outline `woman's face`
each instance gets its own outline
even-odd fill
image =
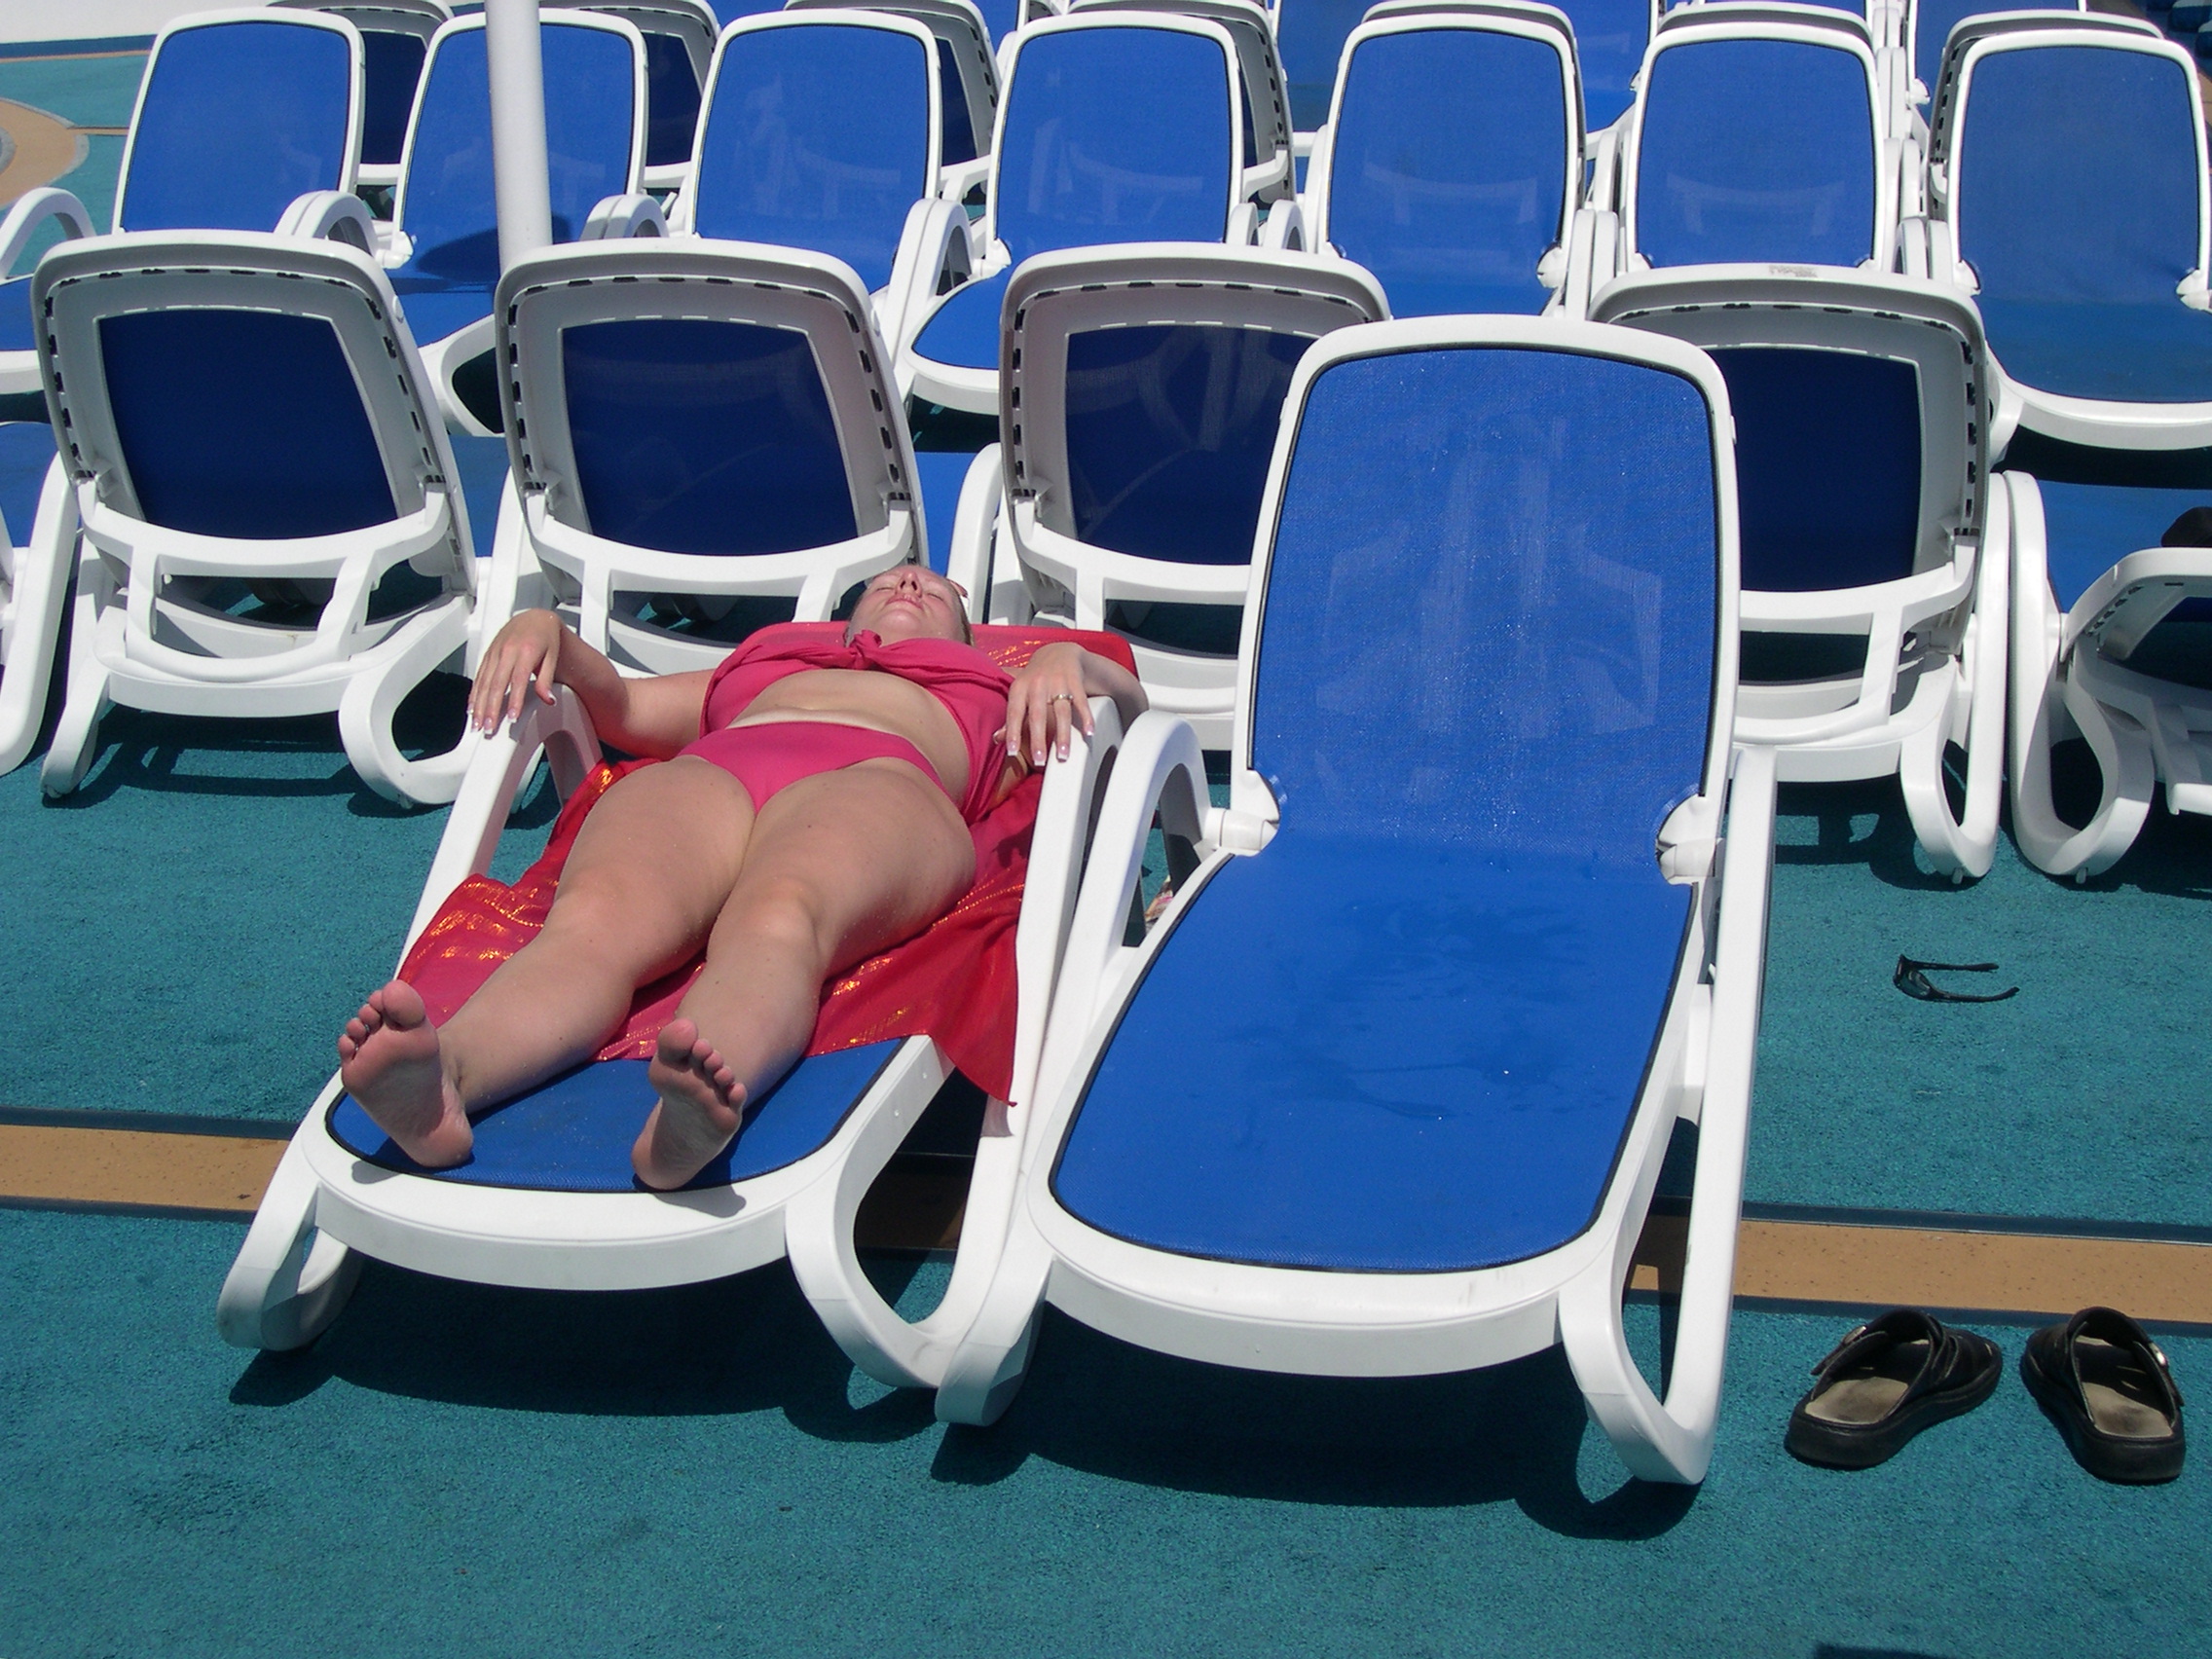
[[[864,631],[875,632],[888,643],[912,638],[939,638],[962,643],[966,638],[964,589],[923,566],[907,563],[871,578],[854,609],[847,633],[848,639]]]

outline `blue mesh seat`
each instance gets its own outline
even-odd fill
[[[1733,687],[1733,543],[1715,413],[1727,400],[1710,361],[1669,341],[1608,347],[1626,332],[1489,317],[1387,323],[1336,332],[1308,351],[1288,391],[1289,453],[1262,512],[1228,810],[1209,809],[1189,729],[1156,712],[1136,722],[1118,763],[1056,995],[1026,1188],[999,1281],[939,1397],[940,1416],[987,1419],[1019,1381],[1021,1317],[1047,1297],[1111,1335],[1174,1353],[1269,1370],[1385,1376],[1460,1369],[1566,1341],[1595,1411],[1641,1472],[1697,1480],[1711,1426],[1653,1427],[1680,1399],[1615,1413],[1595,1374],[1617,1336],[1629,1197],[1663,1154],[1691,985],[1710,957],[1696,883],[1663,869],[1653,847],[1720,803]],[[1172,903],[1142,942],[1127,942],[1129,871],[1157,807],[1171,848],[1192,841]],[[1731,814],[1727,898],[1764,915],[1763,780]],[[1689,1344],[1715,1364],[1727,1295],[1724,1276],[1688,1293],[1705,1327]],[[1742,1132],[1734,1085],[1705,1094],[1704,1137]],[[1739,1177],[1716,1166],[1699,1198],[1734,1221]],[[1717,967],[1715,998],[1756,1003],[1739,960]],[[1586,1272],[1593,1286],[1588,1324],[1560,1287]]]
[[[355,142],[360,127],[361,39],[350,23],[320,14],[280,12],[254,18],[186,19],[162,31],[148,59],[117,185],[115,229],[133,231],[183,229],[275,231],[297,200],[314,192],[350,192],[355,180]],[[38,389],[26,276],[0,284],[0,393]],[[16,246],[40,223],[58,222],[66,236],[93,233],[83,206],[64,191],[28,194],[0,224],[0,243]]]
[[[1654,266],[1753,262],[1890,269],[1896,243],[1897,182],[1885,167],[1873,57],[1861,39],[1805,28],[1687,21],[1663,32],[1646,70],[1624,161],[1623,243],[1632,256]]]
[[[902,357],[902,375],[923,398],[980,414],[997,408],[998,308],[1012,270],[1035,254],[1067,248],[1134,241],[1249,240],[1249,206],[1238,212],[1242,179],[1235,49],[1225,30],[1209,21],[1149,14],[1105,13],[1039,23],[1018,36],[1005,92],[985,223],[992,251],[977,276],[933,305]]]
[[[1386,317],[1386,301],[1369,275],[1349,265],[1263,250],[1142,244],[1041,255],[1012,278],[1004,415],[1007,498],[1016,572],[991,571],[993,589],[1017,576],[1032,615],[1085,629],[1113,629],[1127,639],[1153,706],[1189,718],[1207,748],[1228,747],[1237,666],[1236,647],[1254,540],[1284,396],[1297,364],[1313,342],[1340,328]],[[995,473],[1002,462],[989,453],[979,463]]]
[[[350,761],[367,785],[394,801],[450,801],[469,749],[425,757],[401,751],[391,722],[409,690],[466,649],[473,622],[477,564],[460,477],[424,366],[398,321],[389,283],[369,254],[335,242],[263,234],[163,232],[92,240],[54,249],[34,274],[34,297],[49,324],[42,342],[88,548],[98,553],[82,566],[64,705],[40,778],[50,795],[76,789],[95,755],[99,719],[110,703],[172,714],[251,719],[335,713]]]
[[[1280,0],[1277,26],[1294,129],[1302,132],[1313,132],[1328,122],[1343,49],[1368,8],[1358,0]]]
[[[1948,163],[1948,219],[1954,255],[1968,270],[2007,391],[1999,413],[1999,444],[2007,442],[2015,422],[2069,440],[2114,447],[2174,448],[2212,443],[2212,319],[2202,311],[2207,230],[2199,212],[2206,144],[2194,66],[2179,48],[2144,36],[2060,29],[1988,37],[1967,50],[1937,147]]]
[[[919,554],[926,540],[905,423],[885,414],[898,401],[888,363],[852,273],[828,256],[735,241],[644,238],[551,250],[519,261],[501,280],[498,335],[519,443],[517,482],[525,534],[536,561],[573,583],[573,623],[583,639],[626,665],[662,673],[716,665],[740,636],[751,607],[780,607],[782,617],[825,621],[855,583]],[[738,634],[715,629],[735,610]]]
[[[1349,40],[1337,114],[1316,156],[1310,189],[1312,240],[1366,267],[1382,282],[1394,315],[1541,312],[1554,291],[1538,277],[1539,261],[1564,242],[1582,178],[1582,134],[1574,98],[1573,39],[1537,20],[1431,16],[1380,18],[1363,25]]]
[[[439,384],[448,383],[455,368],[488,350],[492,293],[499,273],[485,32],[481,18],[457,18],[432,40],[397,194],[393,223],[405,255],[390,270],[391,282],[412,331]],[[544,96],[552,236],[557,243],[579,239],[594,206],[607,198],[636,191],[641,183],[645,115],[642,39],[633,26],[616,18],[573,14],[542,24]],[[495,429],[496,408],[480,399],[470,413],[484,429]],[[448,418],[461,413],[448,395]]]

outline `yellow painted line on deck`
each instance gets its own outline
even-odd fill
[[[0,98],[0,129],[5,131],[13,147],[4,169],[0,169],[0,206],[11,203],[34,188],[51,183],[83,164],[89,150],[85,133],[55,115],[20,103]]]
[[[1862,1306],[1910,1306],[2053,1317],[2090,1305],[2115,1305],[2149,1322],[2212,1325],[2212,1245],[1974,1230],[1965,1218],[1957,1230],[1748,1219],[1739,1232],[1735,1294],[1767,1301]],[[0,1203],[191,1211],[246,1218],[256,1209],[285,1146],[282,1140],[100,1127],[0,1124]],[[969,1171],[962,1159],[922,1159],[893,1164],[870,1190],[858,1221],[859,1243],[869,1248],[946,1251],[958,1243]],[[1630,1289],[1667,1294],[1679,1288],[1687,1220],[1664,1214],[1650,1218],[1639,1245]]]

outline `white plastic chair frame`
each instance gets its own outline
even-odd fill
[[[854,1239],[860,1202],[948,1075],[944,1056],[928,1037],[907,1038],[826,1145],[785,1168],[726,1186],[676,1193],[564,1193],[475,1186],[388,1171],[358,1158],[331,1137],[326,1119],[343,1087],[333,1076],[289,1143],[219,1296],[216,1323],[225,1340],[243,1347],[289,1349],[311,1342],[342,1309],[365,1256],[443,1276],[489,1284],[562,1290],[636,1289],[706,1281],[790,1258],[794,1276],[833,1337],[859,1367],[889,1385],[934,1387],[987,1287],[992,1261],[985,1232],[964,1233],[945,1298],[929,1317],[908,1323],[882,1299],[860,1267]],[[1122,738],[1112,701],[1093,699],[1094,737],[1074,737],[1070,760],[1047,768],[1016,935],[1017,1014],[1014,1099],[1025,1101],[1035,1071],[1058,959],[1072,919],[1095,794]],[[409,931],[408,947],[462,879],[487,871],[509,811],[543,757],[563,795],[572,792],[599,760],[599,744],[581,705],[563,687],[552,706],[535,704],[481,746],[453,809]],[[1008,1132],[1009,1104],[990,1101],[976,1162],[970,1202],[991,1210],[1013,1187],[1018,1144]]]
[[[477,576],[465,506],[430,386],[382,272],[369,256],[346,245],[242,233],[164,233],[85,240],[53,249],[32,279],[48,400],[82,534],[64,708],[40,776],[50,796],[74,791],[93,758],[98,719],[113,702],[164,713],[270,719],[336,712],[348,759],[373,791],[398,802],[450,801],[474,746],[472,735],[447,755],[411,760],[398,750],[390,725],[402,697],[437,667],[466,663]],[[303,539],[248,541],[160,528],[141,519],[104,386],[99,322],[108,315],[199,307],[274,311],[329,322],[350,365],[399,515],[387,524]],[[312,629],[237,618],[169,588],[177,577],[330,580],[334,589]],[[442,596],[410,611],[372,621],[366,608],[379,578],[404,561],[442,581]],[[64,551],[68,512],[55,505],[51,551]]]
[[[889,568],[922,558],[927,541],[911,441],[865,292],[850,268],[826,255],[759,244],[678,240],[601,243],[545,250],[519,261],[501,277],[497,313],[511,476],[525,529],[517,591],[531,593],[550,576],[554,598],[583,638],[630,672],[668,673],[714,666],[729,653],[729,643],[685,638],[620,611],[615,599],[622,593],[794,596],[796,620],[827,620],[848,587]],[[741,322],[803,333],[811,346],[842,451],[858,536],[835,545],[758,555],[695,555],[634,547],[594,535],[577,485],[562,365],[561,331],[593,322],[662,316]]]
[[[2018,16],[1969,19],[1951,37],[1936,105],[1929,169],[1928,216],[1907,226],[1905,269],[1923,261],[1926,274],[1967,295],[1978,293],[1979,281],[1969,261],[1960,257],[1962,207],[1955,195],[1958,139],[1971,98],[1977,66],[1995,54],[2052,47],[2130,52],[2170,60],[2183,70],[2192,115],[2197,198],[2196,261],[2176,288],[2177,302],[2198,312],[2212,309],[2206,275],[2212,268],[2212,187],[2207,180],[2207,144],[2202,85],[2192,55],[2135,19],[2108,17],[2054,18],[2046,14],[2030,22]],[[2027,386],[2006,372],[2002,360],[1992,357],[1996,393],[1992,453],[2001,457],[2022,425],[2056,440],[2096,448],[2170,451],[2212,446],[2212,401],[2189,403],[2128,402],[2063,395]]]
[[[784,10],[740,18],[719,34],[702,95],[700,125],[692,146],[695,159],[702,145],[724,55],[744,38],[780,28],[836,26],[871,29],[916,40],[930,64],[927,90],[929,149],[936,169],[928,190],[907,211],[888,285],[871,296],[871,312],[897,367],[900,348],[936,299],[966,278],[975,257],[973,233],[961,203],[960,180],[971,175],[978,164],[945,165],[941,162],[944,120],[937,69],[937,35],[928,23],[896,7],[842,7],[794,1]],[[695,238],[698,183],[689,180],[672,207],[667,225],[671,235]]]
[[[2019,31],[2062,27],[2082,27],[2164,38],[2157,26],[2140,18],[2089,11],[2084,0],[2074,6],[1972,14],[1953,26],[1939,57],[1937,86],[1932,90],[1915,81],[1914,101],[1929,107],[1917,129],[1933,174],[1940,166],[1935,148],[1934,127],[1944,124],[1942,113],[1955,98],[1958,75],[1967,49],[1977,40]],[[1907,44],[1917,53],[1918,6],[1912,7],[1912,35]]]
[[[1559,53],[1569,128],[1560,226],[1552,248],[1539,260],[1536,275],[1556,294],[1545,310],[1558,309],[1557,292],[1565,281],[1572,228],[1583,202],[1587,143],[1581,84],[1571,23],[1563,12],[1545,5],[1456,0],[1451,4],[1423,5],[1420,0],[1387,0],[1372,10],[1346,39],[1335,85],[1329,122],[1314,134],[1306,187],[1301,197],[1306,247],[1343,258],[1330,240],[1328,220],[1335,140],[1346,84],[1354,55],[1366,42],[1388,35],[1452,29],[1510,35],[1551,47]],[[1271,245],[1284,245],[1271,237]]]
[[[1071,334],[1156,324],[1241,327],[1318,338],[1336,329],[1388,317],[1387,301],[1372,276],[1355,263],[1270,251],[1156,243],[1045,254],[1026,263],[1009,286],[1006,303],[1012,367],[1004,371],[1000,424],[1012,443],[986,447],[972,467],[996,480],[1004,464],[1006,571],[991,564],[992,548],[959,540],[977,527],[956,525],[954,577],[978,588],[966,572],[987,569],[986,589],[1005,604],[1009,581],[1020,583],[1028,605],[1007,619],[1028,619],[1042,601],[1051,617],[1081,629],[1105,630],[1107,607],[1115,601],[1243,606],[1251,567],[1173,562],[1124,553],[1077,539],[1066,482],[1067,340]],[[1226,748],[1231,735],[1238,662],[1166,647],[1127,637],[1152,707],[1189,719],[1205,748]]]
[[[973,231],[979,253],[970,280],[997,275],[1011,263],[1011,252],[998,237],[1000,165],[1004,156],[1004,128],[1022,50],[1040,37],[1080,30],[1136,27],[1197,34],[1214,42],[1222,54],[1227,82],[1232,92],[1227,123],[1231,162],[1224,210],[1224,245],[1248,246],[1254,242],[1259,223],[1257,207],[1247,196],[1240,118],[1234,95],[1241,71],[1235,43],[1226,28],[1209,18],[1178,14],[1109,11],[1051,17],[1026,24],[1001,41],[1000,57],[1001,95],[993,133],[985,212]],[[933,305],[911,319],[907,337],[898,348],[899,385],[912,395],[942,406],[977,414],[989,414],[998,407],[998,370],[973,370],[921,358],[912,346],[934,313]]]
[[[347,19],[363,33],[412,34],[426,43],[453,15],[445,0],[270,0],[271,9],[319,12]],[[396,184],[400,168],[394,163],[357,165],[354,180],[358,186],[388,188]]]
[[[601,200],[593,208],[579,237],[583,241],[663,234],[660,204],[644,192],[644,163],[647,133],[648,91],[643,34],[626,18],[578,10],[547,9],[540,14],[540,23],[592,28],[622,36],[630,43],[633,67],[632,138],[623,193]],[[437,392],[441,416],[454,430],[475,436],[498,436],[472,414],[452,384],[455,371],[494,349],[495,318],[489,315],[437,340],[417,343]],[[405,230],[409,187],[415,172],[423,102],[429,89],[438,54],[453,35],[484,29],[485,19],[480,13],[452,18],[431,37],[410,117],[389,227],[382,233],[379,258],[388,269],[403,266],[412,255],[412,243]]]
[[[2045,518],[2039,482],[2014,471],[2000,478],[2010,494],[2013,571],[2010,796],[2013,837],[2025,859],[2047,874],[2083,881],[2116,864],[2139,834],[2161,781],[2169,813],[2212,814],[2212,692],[2147,676],[2126,665],[2136,646],[2182,600],[2212,597],[2212,550],[2162,546],[2126,553],[2067,609],[2061,611],[2049,587]],[[2102,775],[2100,799],[2088,822],[2078,830],[2058,817],[2051,794],[2051,745],[2073,734],[2086,740]]]
[[[1693,382],[1713,409],[1718,532],[1716,697],[1701,793],[1676,809],[1662,829],[1658,853],[1668,877],[1698,889],[1677,979],[1617,1165],[1592,1226],[1565,1245],[1526,1261],[1475,1272],[1398,1274],[1270,1268],[1182,1257],[1134,1245],[1086,1225],[1058,1204],[1050,1176],[1090,1069],[1166,927],[1133,946],[1123,941],[1154,815],[1201,857],[1170,906],[1187,905],[1224,861],[1264,849],[1278,817],[1269,787],[1249,765],[1251,700],[1262,607],[1246,607],[1229,807],[1209,806],[1201,753],[1188,723],[1155,711],[1131,725],[1106,796],[1055,992],[1032,1110],[1009,1113],[1020,1145],[1019,1188],[988,1212],[972,1193],[963,1231],[998,1239],[998,1274],[938,1389],[940,1419],[993,1422],[1018,1389],[1045,1301],[1110,1336],[1207,1363],[1309,1375],[1405,1377],[1487,1367],[1562,1344],[1590,1411],[1635,1475],[1694,1485],[1710,1461],[1722,1379],[1762,975],[1774,792],[1772,752],[1731,744],[1737,611],[1735,490],[1726,387],[1711,358],[1675,341],[1550,318],[1449,317],[1400,320],[1342,331],[1316,344],[1296,370],[1272,464],[1253,574],[1263,590],[1299,411],[1317,375],[1346,358],[1435,347],[1510,345],[1655,364]],[[1636,1367],[1625,1339],[1621,1296],[1676,1120],[1698,1123],[1700,1134],[1673,1375],[1663,1402]]]
[[[1652,69],[1662,52],[1718,40],[1792,41],[1845,52],[1862,61],[1868,92],[1870,128],[1876,142],[1872,252],[1859,268],[1887,273],[1896,269],[1899,222],[1909,180],[1917,181],[1922,167],[1917,143],[1896,129],[1900,116],[1885,89],[1891,84],[1871,49],[1865,21],[1853,14],[1812,5],[1761,4],[1708,4],[1681,8],[1662,20],[1647,51],[1637,100],[1623,119],[1627,129],[1618,149],[1617,179],[1612,200],[1618,203],[1617,225],[1610,240],[1594,234],[1583,256],[1602,255],[1606,239],[1618,249],[1613,268],[1591,265],[1591,292],[1612,276],[1651,269],[1635,247],[1641,132]],[[1576,284],[1570,283],[1567,301],[1571,311]]]
[[[1751,632],[1864,635],[1865,666],[1858,676],[1782,684],[1739,684],[1734,731],[1738,743],[1775,748],[1780,781],[1832,782],[1898,775],[1916,835],[1935,868],[1958,881],[1986,874],[1993,859],[2003,789],[2010,536],[2008,500],[1988,488],[1988,356],[1973,309],[1936,284],[1904,278],[1759,266],[1689,267],[1618,279],[1598,296],[1592,319],[1654,330],[1707,350],[1748,346],[1806,348],[1911,361],[1921,395],[1921,492],[1914,574],[1858,588],[1798,592],[1742,590],[1741,626]],[[1952,743],[1967,751],[1965,807],[1954,813],[1944,780],[1945,749]]]
[[[704,90],[719,26],[718,16],[706,0],[585,0],[579,8],[631,22],[642,31],[675,36],[682,42],[695,78]],[[689,161],[647,168],[641,174],[645,192],[666,193],[681,189],[689,174]]]

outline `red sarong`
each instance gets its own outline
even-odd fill
[[[807,1053],[816,1054],[905,1036],[929,1035],[942,1048],[950,1063],[994,1096],[1004,1098],[1011,1086],[1016,1005],[1014,939],[1042,779],[1033,774],[971,830],[977,855],[977,881],[953,908],[924,932],[830,981]],[[591,808],[616,779],[654,760],[600,765],[563,806],[544,854],[511,886],[479,874],[462,881],[411,947],[397,976],[424,995],[432,1022],[442,1024],[505,960],[539,931],[550,909],[566,856]],[[638,990],[624,1028],[599,1051],[599,1059],[645,1058],[702,965],[697,961]],[[1117,636],[1048,628],[978,627],[975,645],[1016,674],[1042,645],[1071,640],[1134,671],[1127,645]],[[842,634],[842,624],[825,623],[823,629]]]

